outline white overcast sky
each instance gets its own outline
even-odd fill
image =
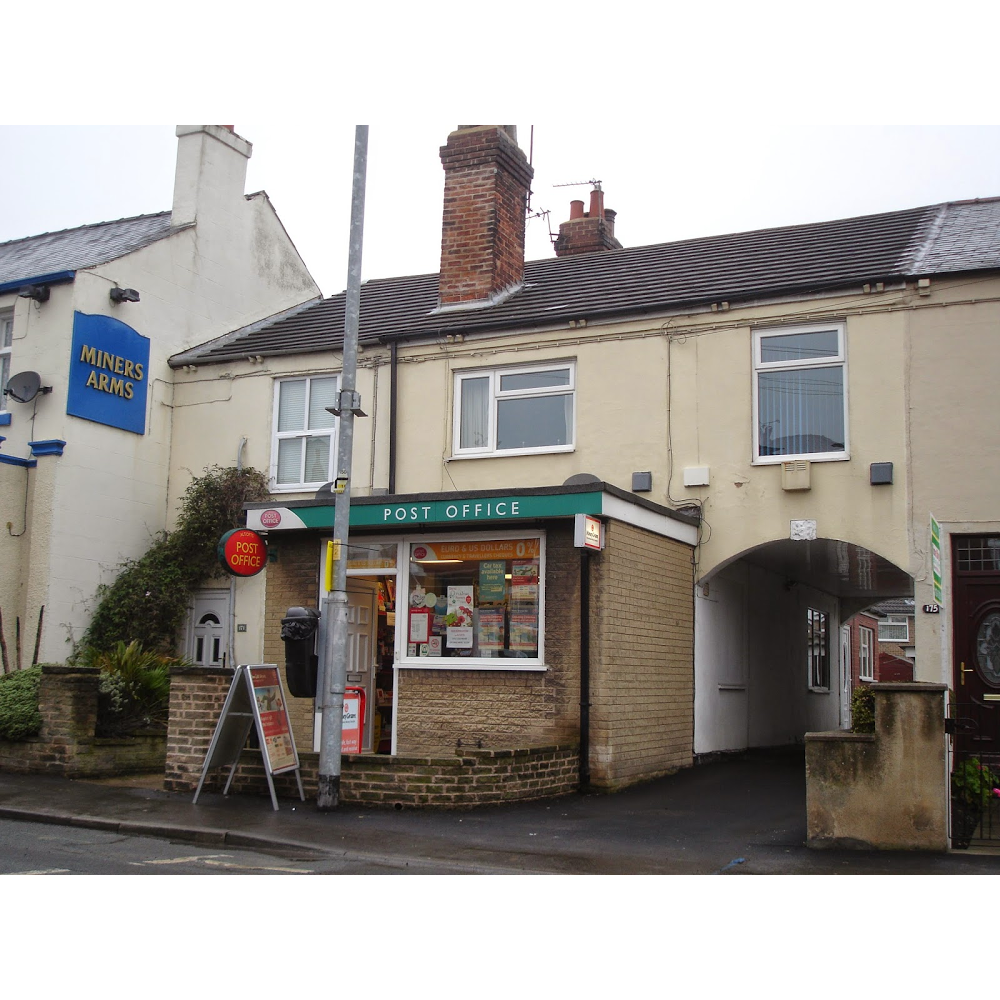
[[[617,210],[616,235],[626,247],[881,212],[962,199],[1000,196],[1000,125],[518,125],[518,142],[527,153],[534,132],[533,210],[549,209],[553,231],[567,218],[573,197],[589,202],[589,179],[602,180],[606,207]],[[173,125],[0,125],[1,241],[171,208],[176,141]],[[354,125],[236,125],[236,131],[254,145],[247,176],[246,192],[265,190],[323,292],[329,296],[346,285]],[[444,174],[437,151],[454,125],[374,125],[370,127],[363,272],[366,279],[438,271]],[[541,218],[528,221],[528,260],[552,256],[548,223]],[[582,181],[580,187],[555,187]]]

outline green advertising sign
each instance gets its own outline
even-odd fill
[[[506,598],[506,562],[502,560],[481,560],[480,564],[479,599],[481,603],[500,602]]]
[[[941,543],[941,527],[932,514],[930,520],[930,543],[932,575],[933,579],[934,599],[935,604],[943,605],[942,570]]]

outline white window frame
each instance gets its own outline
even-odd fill
[[[873,682],[874,678],[874,633],[871,628],[864,626],[859,626],[859,680]]]
[[[338,390],[341,384],[341,377],[339,373],[323,372],[309,375],[275,378],[273,390],[271,460],[269,473],[271,493],[298,492],[316,490],[332,480],[338,446],[339,420],[335,418],[332,426],[311,430],[305,428],[286,431],[278,431],[279,419],[280,394],[282,384],[293,382],[305,382],[307,386],[304,412],[308,414],[312,380],[335,378]],[[283,440],[325,436],[330,438],[328,467],[325,478],[321,480],[277,484],[279,443]],[[303,448],[303,462],[305,452]]]
[[[806,631],[807,641],[806,647],[807,675],[809,690],[820,693],[829,693],[830,683],[831,617],[829,613],[820,609],[807,607]],[[821,620],[823,625],[823,646],[818,652],[814,642],[813,616]]]
[[[453,440],[453,458],[474,458],[574,452],[577,413],[575,360],[564,360],[543,364],[499,368],[459,370],[454,373]],[[566,395],[572,397],[572,417],[568,431],[569,441],[565,444],[542,445],[538,447],[497,449],[498,404],[503,401]],[[489,378],[489,390],[488,439],[486,446],[462,448],[461,443],[461,413],[462,385],[465,380]],[[500,391],[501,378],[505,376],[560,370],[569,370],[568,385],[507,391]]]
[[[752,420],[753,426],[752,465],[779,464],[794,461],[806,460],[816,462],[845,461],[850,459],[849,427],[848,370],[846,351],[846,324],[842,322],[820,325],[809,325],[755,330],[753,336]],[[761,373],[784,371],[829,369],[842,369],[843,387],[843,406],[844,450],[840,452],[805,452],[781,455],[761,455],[760,450],[759,384]],[[828,332],[834,330],[837,334],[837,353],[812,362],[797,359],[785,362],[762,362],[761,357],[761,345],[764,338]]]
[[[399,553],[399,573],[397,586],[396,647],[396,664],[401,669],[540,671],[546,670],[545,659],[545,588],[546,566],[546,532],[538,530],[500,532],[487,530],[454,534],[413,535],[402,537]],[[409,618],[407,600],[411,587],[409,554],[411,544],[423,542],[433,546],[436,542],[501,540],[507,538],[539,539],[538,626],[538,648],[536,657],[412,657],[407,654]]]
[[[0,312],[0,412],[4,413],[8,412],[7,397],[2,391],[6,388],[3,370],[6,366],[6,377],[9,378],[11,373],[13,332],[14,315],[12,311]]]
[[[878,637],[880,643],[906,644],[910,641],[909,622],[909,617],[905,615],[887,615],[885,619],[880,619],[878,623]],[[905,633],[901,636],[897,634],[884,634],[884,629],[898,629],[901,625]]]

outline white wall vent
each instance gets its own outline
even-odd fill
[[[806,490],[811,489],[810,474],[811,463],[806,460],[782,462],[782,489],[787,491]]]

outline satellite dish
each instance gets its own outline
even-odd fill
[[[564,481],[563,486],[570,486],[596,484],[603,482],[596,475],[585,473],[579,473],[569,477]]]
[[[39,392],[44,394],[52,391],[51,387],[42,387],[39,373],[32,371],[25,371],[9,377],[5,391],[6,395],[18,402],[24,403],[31,402]]]

